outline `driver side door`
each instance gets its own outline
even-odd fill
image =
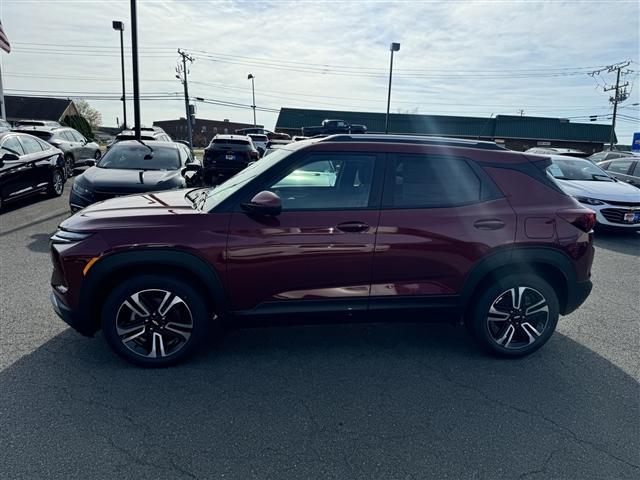
[[[376,232],[380,213],[379,209],[384,157],[374,154],[345,153],[315,153],[307,154],[267,181],[249,189],[234,209],[230,222],[227,252],[228,277],[231,309],[241,315],[298,312],[337,312],[350,313],[367,309]],[[241,211],[241,202],[249,202],[254,195],[265,190],[278,194],[282,203],[282,212],[276,216],[259,216]]]

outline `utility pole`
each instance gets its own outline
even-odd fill
[[[524,111],[523,109],[519,109],[518,112],[522,118],[523,114],[524,116]]]
[[[192,148],[192,133],[191,116],[189,99],[188,88],[188,77],[187,60],[191,63],[195,60],[190,55],[178,48],[178,53],[182,58],[182,65],[179,65],[176,69],[176,77],[182,82],[184,87],[185,107],[187,126],[189,147]]]
[[[140,102],[139,81],[138,58],[137,24],[137,15],[136,0],[131,0],[130,4],[132,27],[131,37],[132,41],[133,86],[134,108],[134,124],[135,138],[137,141],[141,141],[141,130]]]
[[[614,94],[608,99],[613,105],[613,111],[611,128],[610,133],[610,145],[609,150],[614,150],[615,129],[618,103],[627,99],[629,95],[626,89],[629,85],[629,81],[622,84],[620,84],[621,77],[633,71],[627,69],[631,62],[629,60],[624,62],[620,62],[589,73],[589,75],[593,77],[603,72],[611,73],[616,72],[616,81],[615,86],[603,87],[604,92],[614,91]]]

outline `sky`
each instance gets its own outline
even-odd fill
[[[196,102],[197,117],[252,123],[250,73],[254,74],[258,123],[274,128],[279,107],[291,107],[382,112],[386,109],[390,41],[402,44],[394,59],[391,112],[472,116],[519,114],[568,118],[575,122],[589,121],[588,115],[598,115],[598,123],[610,124],[611,106],[603,86],[615,83],[615,75],[606,71],[591,76],[587,73],[614,63],[629,60],[631,72],[622,79],[630,83],[630,96],[621,106],[616,130],[620,143],[630,144],[633,131],[640,131],[640,1],[409,1],[405,2],[241,1],[138,0],[138,29],[140,64],[141,114],[143,124],[185,116],[182,84],[175,78],[179,47],[196,59],[189,67],[189,97],[206,99]],[[102,113],[103,125],[114,126],[122,117],[119,36],[111,27],[112,19],[125,22],[125,66],[128,95],[132,92],[130,45],[131,25],[129,1],[0,0],[0,18],[13,50],[1,56],[5,93],[54,95],[86,99]],[[128,102],[129,123],[133,120],[133,101]]]

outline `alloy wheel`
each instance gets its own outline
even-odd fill
[[[60,171],[56,171],[53,175],[53,189],[56,195],[60,195],[63,193],[64,185],[64,178],[61,172]]]
[[[505,291],[498,296],[490,306],[487,318],[487,326],[489,334],[492,340],[503,348],[514,350],[525,348],[534,343],[542,336],[549,320],[549,308],[547,300],[539,291],[530,287],[518,286]]]
[[[69,178],[73,176],[73,161],[71,157],[67,156],[64,161],[64,165],[65,175],[66,178]]]
[[[193,318],[187,303],[179,296],[169,291],[160,289],[150,289],[136,292],[123,301],[117,312],[116,319],[116,332],[122,343],[131,351],[139,356],[147,358],[164,358],[174,355],[184,347],[190,339],[193,328]]]

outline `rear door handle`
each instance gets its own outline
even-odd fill
[[[502,220],[496,219],[482,219],[473,223],[474,227],[480,230],[497,230],[502,228],[506,225]]]
[[[337,229],[344,232],[349,232],[353,233],[362,232],[368,229],[369,225],[365,223],[361,222],[345,222],[336,226]]]

